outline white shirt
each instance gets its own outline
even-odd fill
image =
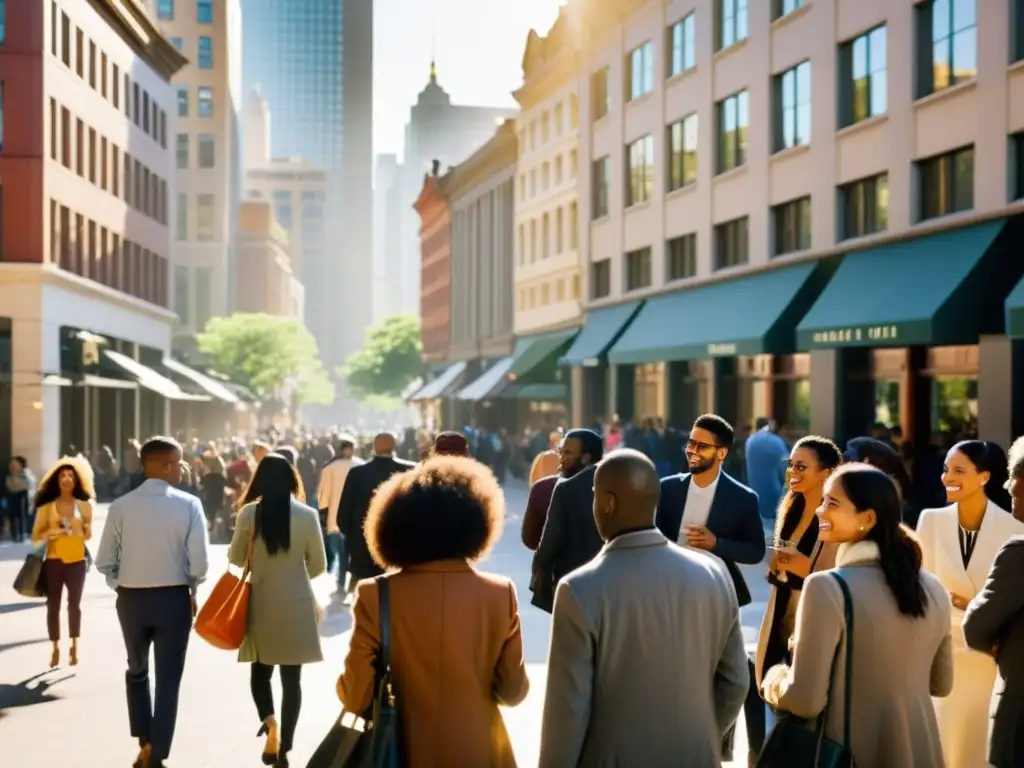
[[[689,547],[685,526],[690,525],[706,526],[720,476],[720,469],[716,472],[715,479],[706,487],[699,487],[691,474],[678,540],[680,546]]]
[[[338,509],[344,485],[351,467],[361,465],[365,462],[357,457],[350,458],[338,458],[328,463],[322,470],[318,490],[318,509],[327,509],[327,532],[334,532],[338,531],[337,520]]]

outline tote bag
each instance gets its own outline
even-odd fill
[[[14,581],[14,589],[19,595],[32,598],[44,597],[46,593],[46,588],[43,565],[47,546],[44,542],[41,546],[36,547],[26,556],[25,560]]]
[[[196,633],[214,647],[225,650],[236,650],[240,648],[245,637],[251,588],[248,578],[250,573],[255,531],[255,519],[249,535],[246,555],[241,576],[237,577],[228,570],[219,580],[196,617],[194,628]]]
[[[852,752],[849,746],[851,741],[851,704],[853,673],[853,619],[852,600],[847,583],[835,570],[830,573],[840,586],[843,596],[846,631],[845,690],[843,699],[843,743],[837,743],[824,737],[824,730],[832,696],[819,718],[816,729],[810,730],[799,721],[787,718],[779,720],[769,735],[756,764],[757,768],[856,768]],[[831,677],[833,682],[838,671],[834,661]]]
[[[377,674],[374,698],[369,712],[361,718],[345,711],[329,732],[308,763],[306,768],[400,768],[404,765],[400,739],[398,704],[390,666],[390,604],[387,576],[380,576],[377,580],[380,608],[380,628],[381,646],[377,662]]]

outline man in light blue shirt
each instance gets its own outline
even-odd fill
[[[784,491],[783,483],[786,469],[785,463],[789,456],[790,451],[784,440],[775,432],[775,426],[769,418],[757,418],[755,433],[748,438],[745,444],[745,449],[748,485],[758,494],[760,516],[766,520],[773,520],[776,514],[776,510]]]
[[[108,585],[117,592],[117,611],[128,656],[126,687],[131,734],[140,742],[140,752],[134,768],[162,768],[169,754],[175,726],[180,686],[195,607],[195,589],[208,573],[208,531],[200,499],[177,489],[181,476],[182,447],[171,437],[152,437],[142,446],[140,456],[146,481],[111,504],[95,561],[97,569],[106,577]],[[155,701],[151,701],[149,675],[150,646],[155,657]]]

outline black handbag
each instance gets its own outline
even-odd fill
[[[376,578],[379,593],[381,647],[376,663],[377,669],[374,698],[369,711],[360,716],[344,711],[307,764],[307,768],[400,768],[404,765],[401,743],[397,697],[390,665],[390,604],[387,576]]]
[[[778,721],[769,735],[756,764],[757,768],[856,768],[853,754],[850,748],[851,736],[851,700],[853,673],[853,617],[852,600],[847,583],[835,570],[830,575],[837,581],[843,594],[846,634],[845,686],[843,706],[843,743],[838,743],[823,737],[831,699],[818,719],[816,728],[812,730],[797,718],[783,718]],[[837,672],[835,660],[830,677],[833,681]]]
[[[46,550],[45,542],[41,547],[36,547],[26,556],[25,560],[14,581],[14,590],[23,597],[38,598],[46,596],[45,572],[43,566]]]

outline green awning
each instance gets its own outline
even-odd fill
[[[525,375],[549,358],[554,356],[564,349],[578,333],[578,329],[571,329],[527,336],[520,338],[516,342],[512,357],[513,361],[509,371],[510,377],[517,378]]]
[[[1005,306],[1006,316],[1006,326],[1007,334],[1010,338],[1019,339],[1024,339],[1024,278],[1016,286],[1007,299]]]
[[[483,401],[492,398],[508,384],[507,374],[513,362],[512,355],[495,361],[488,369],[472,382],[453,395],[455,399],[466,401]]]
[[[1001,297],[992,296],[992,287],[1006,282],[1012,254],[993,247],[1005,223],[1000,220],[903,241],[845,256],[827,287],[797,327],[798,348],[873,347],[923,345],[951,345],[976,343],[980,333],[1002,331]],[[1000,257],[1009,262],[1001,266]]]
[[[511,399],[544,402],[560,402],[567,401],[569,397],[569,389],[565,384],[553,383],[535,383],[522,385],[513,385],[500,395],[501,399]]]
[[[783,354],[793,351],[795,324],[817,296],[831,271],[832,262],[824,260],[791,266],[674,292],[647,300],[637,316],[607,354],[609,361],[618,364],[638,364],[772,353]]]
[[[463,361],[451,365],[435,378],[429,381],[409,398],[410,401],[423,401],[444,398],[454,389],[458,379],[468,365]]]
[[[634,318],[643,303],[642,301],[633,301],[613,306],[594,310],[587,313],[583,327],[567,352],[559,360],[560,365],[581,366],[590,367],[599,365],[609,349],[619,338]]]

